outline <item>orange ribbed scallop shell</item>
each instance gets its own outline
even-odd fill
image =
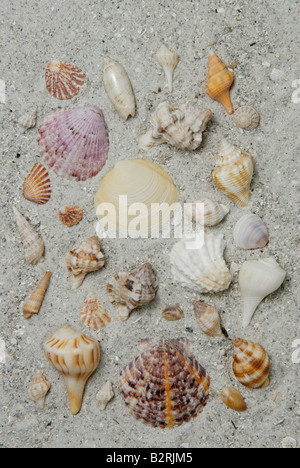
[[[84,82],[86,76],[81,69],[71,64],[69,64],[60,60],[50,62],[46,68],[45,77],[46,83],[46,87],[50,94],[54,97],[58,99],[63,100],[70,99],[79,93],[80,89]]]
[[[209,57],[209,72],[207,76],[209,80],[206,90],[207,94],[213,99],[221,103],[224,107],[228,114],[233,114],[233,107],[230,96],[230,89],[234,81],[234,75],[219,58],[215,53]]]
[[[59,216],[62,223],[69,227],[71,227],[78,224],[81,220],[82,219],[83,211],[79,206],[64,206],[66,207],[60,209],[59,212]]]
[[[23,194],[26,199],[30,201],[34,202],[38,204],[44,204],[48,202],[51,196],[51,186],[48,172],[40,163],[36,163],[27,177],[24,182],[23,190]]]
[[[267,353],[263,347],[256,343],[238,338],[235,341],[235,345],[233,357],[233,370],[236,378],[245,386],[252,388],[261,388],[269,385],[270,360]]]

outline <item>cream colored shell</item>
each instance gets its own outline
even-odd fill
[[[34,314],[38,314],[44,299],[50,280],[51,276],[51,272],[49,270],[43,277],[30,296],[26,301],[23,307],[23,313],[26,319],[28,319]]]
[[[238,108],[233,115],[233,119],[237,127],[250,131],[253,130],[258,127],[258,126],[260,122],[260,117],[258,113],[253,107],[249,106],[243,106],[239,108]]]
[[[162,45],[160,49],[158,51],[156,55],[156,58],[158,62],[162,67],[164,71],[166,76],[169,89],[169,92],[172,92],[173,88],[173,77],[174,71],[178,63],[179,59],[179,55],[175,52],[174,52],[169,49],[164,45]]]
[[[101,410],[105,409],[109,401],[114,397],[114,393],[112,383],[109,381],[103,385],[99,391],[96,396],[96,398],[99,404]]]
[[[107,56],[104,63],[103,78],[104,88],[111,102],[120,116],[126,121],[131,116],[135,116],[135,99],[131,83],[127,73],[122,65],[116,61],[108,57]]]
[[[263,248],[268,242],[269,238],[268,231],[264,223],[260,217],[256,215],[252,214],[247,214],[242,217],[239,220],[236,224],[233,232],[234,240],[237,246],[243,249],[254,249]]]
[[[231,386],[227,386],[221,391],[220,396],[224,404],[230,408],[236,411],[244,411],[248,408],[243,397],[239,391],[235,388]]]
[[[107,310],[102,303],[97,297],[94,293],[89,293],[85,299],[83,307],[80,314],[80,318],[82,323],[87,326],[97,330],[106,326],[111,320]]]
[[[25,257],[28,263],[34,265],[38,263],[42,257],[44,253],[44,243],[40,237],[34,229],[20,212],[13,206],[13,211],[18,230],[21,238],[25,253]]]
[[[28,390],[28,394],[31,400],[34,401],[39,408],[42,409],[45,407],[45,398],[51,387],[51,385],[46,378],[41,372],[38,372],[34,377],[30,386]]]
[[[208,304],[202,301],[194,301],[194,311],[197,323],[203,333],[209,336],[214,337],[219,337],[223,336],[220,323],[220,316],[218,311],[215,307]]]
[[[225,205],[218,203],[208,198],[200,198],[192,204],[188,205],[185,211],[185,215],[189,217],[196,222],[204,226],[214,226],[220,223],[223,219],[230,211]]]

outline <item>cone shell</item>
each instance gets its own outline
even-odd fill
[[[44,253],[44,243],[40,237],[29,223],[21,213],[13,206],[13,211],[17,226],[21,239],[24,248],[26,261],[30,264],[34,265],[38,263],[42,257]]]
[[[35,376],[32,381],[31,385],[28,390],[28,394],[31,400],[35,402],[40,409],[43,409],[45,406],[45,398],[51,387],[51,385],[46,378],[41,372],[40,372],[35,375]]]
[[[122,65],[116,61],[108,57],[107,56],[104,63],[103,78],[104,88],[111,102],[120,116],[126,121],[130,116],[135,117],[135,99],[131,83],[127,73]]]
[[[66,264],[68,269],[72,275],[72,291],[80,287],[85,277],[88,273],[96,271],[102,268],[105,263],[105,258],[103,254],[100,249],[100,244],[99,240],[97,236],[94,236],[81,243],[79,247],[73,250],[69,251],[66,257]]]
[[[52,365],[63,375],[68,392],[70,404],[70,410],[73,415],[77,414],[80,410],[85,386],[87,381],[96,369],[100,361],[100,346],[97,340],[88,337],[68,327],[64,327],[56,332],[52,337],[47,340],[44,346],[44,350],[47,358]]]
[[[268,243],[269,237],[267,229],[264,223],[260,217],[256,215],[252,214],[247,214],[240,219],[235,226],[233,236],[234,236],[234,240],[237,246],[243,249],[255,249],[262,248]]]
[[[197,323],[203,333],[209,336],[216,337],[222,337],[222,332],[220,324],[220,317],[217,309],[214,307],[202,301],[194,301],[194,310],[195,316],[197,320]]]
[[[233,357],[233,369],[236,379],[245,386],[252,388],[261,388],[269,385],[270,360],[267,353],[263,347],[256,343],[238,338],[235,341],[235,345]]]
[[[53,168],[56,173],[69,179],[73,178],[78,181],[84,181],[97,175],[106,163],[109,145],[107,132],[102,112],[97,106],[91,107],[80,107],[72,109],[58,110],[49,114],[39,129],[38,143],[41,155],[45,160],[49,167]]]
[[[89,293],[87,297],[85,298],[83,308],[80,314],[81,321],[85,326],[93,328],[95,330],[105,327],[106,323],[109,323],[111,320],[108,314],[107,310],[103,305],[101,301],[97,298],[95,294]]]
[[[126,405],[135,417],[152,426],[164,428],[178,426],[196,416],[200,413],[208,400],[210,380],[205,370],[196,360],[190,351],[188,341],[184,339],[172,340],[162,339],[158,341],[151,342],[144,340],[142,353],[133,361],[123,369],[120,379],[120,389]]]
[[[168,321],[176,321],[181,319],[184,315],[183,311],[182,310],[179,306],[168,306],[163,310],[162,315],[163,318]]]
[[[233,387],[231,386],[227,386],[229,387],[226,387],[221,391],[220,396],[224,404],[230,408],[236,411],[244,411],[248,408],[243,397],[239,391]]]
[[[247,106],[242,106],[236,110],[233,116],[234,124],[235,122],[236,126],[245,130],[251,131],[257,128],[260,122],[260,117],[258,113],[253,107]]]
[[[233,72],[227,69],[226,66],[219,58],[215,53],[209,57],[209,72],[207,76],[209,80],[206,90],[207,94],[213,99],[221,103],[229,115],[233,113],[233,107],[230,96],[230,89],[234,81],[234,76]]]
[[[69,227],[71,227],[78,224],[81,220],[82,219],[83,211],[79,206],[64,206],[66,207],[60,209],[59,214],[60,219],[62,223]]]
[[[230,211],[226,206],[218,203],[208,198],[201,198],[197,200],[191,205],[186,208],[185,214],[196,222],[204,226],[214,226],[220,223],[223,219]]]
[[[250,196],[250,186],[253,174],[254,166],[252,157],[224,140],[221,146],[220,157],[217,163],[217,167],[212,173],[212,177],[215,185],[229,197],[238,207],[247,207]]]
[[[81,69],[73,65],[60,60],[56,60],[49,63],[46,68],[45,77],[46,83],[46,87],[49,93],[54,97],[61,100],[65,100],[70,99],[79,93],[80,89],[84,83],[84,81],[86,76]]]
[[[162,45],[160,49],[158,51],[156,55],[156,58],[158,62],[162,67],[166,75],[167,80],[170,93],[173,89],[173,74],[179,60],[179,55],[175,52],[169,50],[166,46]]]
[[[114,393],[112,383],[107,381],[99,391],[96,396],[96,398],[99,404],[101,410],[104,410],[106,407],[109,401],[114,397]]]
[[[26,302],[23,307],[23,313],[26,319],[28,319],[34,314],[38,314],[45,296],[50,280],[51,276],[51,272],[49,270],[44,276],[29,298]]]
[[[30,173],[24,181],[23,192],[24,197],[28,200],[34,202],[38,204],[44,204],[48,202],[51,196],[51,186],[48,172],[40,163],[36,163],[33,167]]]

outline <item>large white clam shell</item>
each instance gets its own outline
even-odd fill
[[[264,223],[260,217],[256,215],[252,214],[245,215],[236,223],[233,234],[235,243],[242,249],[255,249],[264,247],[268,242],[269,238],[267,229]]]

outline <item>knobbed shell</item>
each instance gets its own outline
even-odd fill
[[[192,204],[185,209],[185,215],[191,218],[191,219],[204,226],[214,226],[220,223],[223,219],[230,211],[225,205],[218,203],[208,198],[200,198]]]
[[[83,307],[80,314],[80,318],[82,323],[87,326],[97,330],[101,327],[101,328],[105,327],[106,323],[109,323],[111,320],[108,313],[107,309],[103,306],[102,302],[98,299],[94,293],[89,293],[85,299]]]
[[[158,341],[143,340],[141,344],[141,354],[122,370],[120,381],[120,389],[126,405],[135,418],[153,426],[162,428],[178,426],[198,415],[206,404],[209,396],[210,379],[205,370],[197,361],[191,352],[188,340],[184,339],[170,340],[162,338]]]
[[[206,90],[207,94],[213,99],[221,103],[229,115],[233,113],[233,107],[230,96],[230,89],[234,81],[234,76],[233,72],[227,69],[226,66],[219,58],[215,53],[209,57],[209,71],[207,77],[209,79],[208,84]]]
[[[42,257],[44,253],[44,244],[41,238],[21,213],[13,206],[13,212],[22,243],[24,248],[26,261],[30,264],[34,265],[38,263]]]
[[[39,408],[42,409],[45,407],[45,402],[46,396],[49,391],[51,387],[51,385],[46,378],[41,372],[38,372],[34,377],[30,386],[28,390],[28,394],[31,400],[34,401]]]
[[[220,396],[224,404],[230,408],[236,411],[244,411],[248,408],[243,397],[239,391],[233,387],[231,386],[227,386],[221,391]]]
[[[104,64],[103,81],[105,90],[111,102],[118,113],[126,121],[130,116],[134,117],[136,104],[131,82],[126,71],[122,65],[116,61],[106,56]]]
[[[61,100],[65,100],[70,99],[75,96],[79,93],[80,89],[83,85],[86,76],[81,69],[77,67],[72,64],[69,64],[61,60],[56,60],[49,63],[46,69],[45,73],[46,87],[49,93],[54,97]]]
[[[109,401],[114,397],[114,393],[112,383],[108,381],[103,385],[99,391],[96,396],[96,398],[99,404],[101,410],[105,409]]]
[[[26,178],[24,182],[23,189],[23,194],[26,199],[30,201],[34,202],[38,204],[44,204],[48,202],[51,196],[51,186],[48,172],[40,163],[36,163],[33,167],[29,174]]]
[[[260,122],[260,117],[258,113],[253,107],[249,106],[242,106],[236,110],[233,116],[234,124],[235,122],[236,126],[245,130],[251,131],[258,127],[258,126]]]
[[[269,384],[270,361],[267,353],[261,345],[239,338],[238,337],[235,341],[233,357],[233,369],[236,379],[245,386],[252,388],[260,388],[268,386]]]
[[[260,217],[256,215],[252,214],[246,214],[236,223],[233,235],[236,245],[242,249],[255,249],[262,248],[268,243],[269,239],[268,231],[264,223]]]
[[[162,315],[163,318],[168,321],[177,321],[181,319],[184,315],[183,311],[182,310],[179,306],[168,306],[163,310]]]
[[[103,254],[100,249],[100,244],[98,236],[94,236],[81,243],[79,247],[73,250],[69,251],[66,257],[66,264],[68,269],[71,273],[72,277],[72,291],[80,287],[84,279],[87,274],[99,270],[104,266],[105,262],[105,258]]]
[[[47,358],[52,365],[63,375],[69,396],[70,410],[73,415],[77,414],[80,410],[85,386],[87,381],[97,368],[100,361],[100,346],[97,340],[88,337],[68,327],[64,327],[54,333],[54,335],[47,340],[44,346],[44,350]]]
[[[64,224],[69,227],[76,225],[80,222],[82,218],[83,212],[82,208],[78,206],[64,206],[66,207],[60,209],[59,212],[59,217],[63,224]]]
[[[242,266],[239,276],[239,286],[241,295],[242,307],[242,324],[244,328],[248,326],[257,307],[264,298],[278,289],[281,285],[286,277],[286,273],[279,265],[273,257],[263,259],[246,261]]]
[[[162,45],[160,49],[158,51],[156,55],[156,58],[158,62],[162,67],[164,71],[166,76],[169,89],[169,92],[172,92],[173,88],[173,77],[174,71],[177,65],[179,60],[179,56],[177,53],[170,50],[164,45]]]
[[[203,301],[194,301],[194,311],[196,319],[197,319],[197,323],[203,333],[209,336],[216,337],[222,337],[222,332],[220,322],[220,317],[218,311],[215,307],[208,304]]]
[[[224,259],[223,254],[225,247],[225,242],[222,234],[216,235],[210,234],[205,234],[203,246],[197,247],[197,238],[187,240],[183,239],[174,245],[170,253],[171,271],[175,281],[188,288],[196,292],[205,293],[210,293],[219,292],[227,289],[231,282],[232,278]]]
[[[150,121],[151,127],[146,134],[142,136],[139,140],[140,145],[145,152],[152,148],[152,147],[167,143],[179,149],[191,151],[196,150],[202,144],[202,135],[205,130],[208,123],[212,116],[212,110],[204,108],[198,105],[194,105],[186,104],[180,107],[172,107],[166,102],[160,103],[151,115]]]
[[[51,272],[49,270],[44,276],[32,293],[29,298],[25,303],[23,307],[23,313],[26,319],[28,319],[34,314],[38,314],[45,296],[50,280],[51,276]]]
[[[225,140],[222,141],[220,152],[220,156],[217,162],[216,168],[212,173],[213,180],[216,186],[239,207],[247,207],[250,196],[250,186],[254,169],[254,165],[252,157],[245,152],[235,147]]]

